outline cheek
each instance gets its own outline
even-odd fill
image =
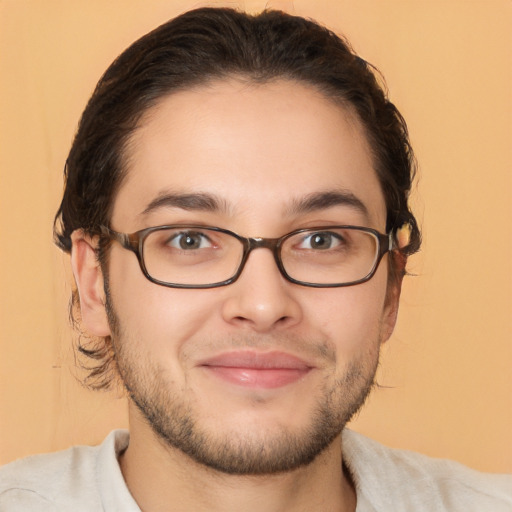
[[[337,288],[320,290],[311,298],[309,309],[309,317],[311,322],[318,327],[335,346],[338,353],[342,358],[353,356],[372,349],[380,344],[386,294],[386,280],[375,274],[373,279],[363,284],[345,288]]]
[[[215,311],[215,303],[211,293],[205,293],[205,290],[186,290],[169,288],[158,285],[147,280],[138,266],[134,267],[133,262],[124,261],[118,266],[116,260],[116,268],[111,270],[109,283],[112,304],[120,325],[123,336],[123,342],[133,345],[142,345],[141,350],[149,347],[153,350],[179,351],[183,343],[204,328]]]

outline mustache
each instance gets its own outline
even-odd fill
[[[289,333],[271,334],[265,334],[247,333],[245,334],[236,334],[221,338],[213,337],[196,341],[184,349],[184,355],[187,359],[193,354],[197,354],[198,346],[200,346],[202,354],[211,353],[211,354],[239,350],[251,349],[261,352],[277,351],[289,353],[305,360],[321,361],[329,363],[336,363],[336,352],[334,344],[319,334],[315,340],[310,337],[295,335]]]

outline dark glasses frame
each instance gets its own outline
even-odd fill
[[[233,283],[240,277],[249,255],[254,249],[263,248],[271,250],[277,265],[284,278],[290,282],[304,286],[318,288],[330,288],[351,286],[363,283],[371,279],[375,273],[384,255],[395,249],[392,233],[384,234],[372,228],[348,225],[323,226],[298,229],[277,238],[243,237],[231,231],[221,228],[194,224],[186,225],[165,225],[146,228],[129,234],[115,231],[105,226],[100,226],[101,235],[106,238],[117,242],[124,248],[135,253],[144,276],[150,281],[156,284],[172,288],[195,289],[205,289],[225,286]],[[240,241],[243,246],[242,258],[235,274],[224,281],[202,285],[198,284],[191,285],[165,282],[152,277],[148,272],[144,260],[144,240],[153,232],[167,229],[194,229],[218,232],[231,236]],[[329,231],[334,229],[354,230],[365,232],[374,236],[377,242],[377,253],[373,266],[367,275],[360,279],[344,283],[314,283],[298,280],[288,275],[282,262],[281,253],[282,244],[289,238],[300,233],[319,231]]]

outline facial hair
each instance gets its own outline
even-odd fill
[[[158,362],[130,351],[129,337],[124,331],[113,306],[110,294],[107,292],[107,308],[118,373],[131,399],[156,435],[166,446],[179,450],[198,463],[222,473],[238,475],[268,475],[290,471],[309,464],[339,436],[347,423],[363,405],[373,386],[378,363],[378,343],[376,350],[347,366],[343,375],[336,380],[326,379],[310,415],[308,423],[299,429],[292,430],[285,425],[278,425],[256,432],[233,431],[228,424],[225,429],[210,429],[201,421],[194,401],[173,387],[165,377],[166,371]],[[253,346],[258,343],[251,337],[231,341],[231,346]],[[319,348],[319,352],[326,352],[325,348]]]

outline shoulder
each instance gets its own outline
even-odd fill
[[[86,476],[94,473],[96,455],[98,448],[94,447],[79,446],[60,452],[49,454],[31,456],[14,462],[0,468],[0,511],[35,510],[49,511],[58,510],[58,505],[63,496],[70,497],[74,494],[84,492],[83,485],[91,486],[90,477],[88,483]]]
[[[460,511],[466,512],[488,510],[495,512],[512,512],[512,475],[487,474],[473,470],[454,461],[432,458],[409,451],[388,448],[357,433],[348,430],[343,433],[343,451],[344,461],[353,477],[359,495],[380,510],[391,510],[395,512],[413,510],[418,511]]]
[[[80,504],[87,504],[88,508],[97,505],[97,510],[101,510],[101,502],[100,489],[98,485],[98,474],[102,471],[100,466],[105,464],[105,458],[116,460],[116,453],[123,442],[127,442],[127,433],[119,430],[110,434],[100,446],[76,446],[64,451],[48,454],[31,456],[11,463],[0,468],[0,512],[23,510],[51,511],[58,510],[77,504],[72,510],[81,510]]]

